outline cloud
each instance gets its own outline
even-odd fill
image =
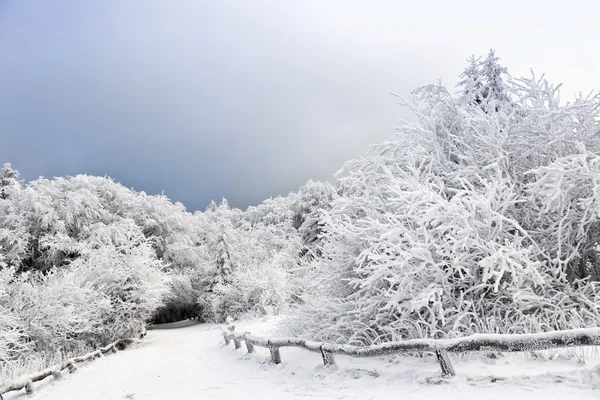
[[[407,95],[414,87],[443,78],[452,84],[470,53],[484,53],[494,46],[512,72],[525,73],[531,65],[548,70],[552,79],[565,80],[568,92],[600,86],[597,76],[598,58],[591,49],[595,27],[588,9],[570,8],[567,22],[563,10],[545,3],[543,8],[510,1],[492,9],[477,2],[415,2],[295,1],[170,1],[140,0],[40,1],[20,2],[12,0],[0,4],[0,129],[3,137],[0,160],[11,161],[26,179],[79,174],[110,175],[127,186],[153,193],[164,193],[194,209],[203,209],[212,198],[227,197],[232,204],[243,207],[295,189],[308,179],[329,179],[344,161],[361,155],[369,143],[393,139],[395,122],[411,115],[396,105],[388,90]],[[562,29],[548,29],[560,21]]]

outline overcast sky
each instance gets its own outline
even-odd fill
[[[600,88],[600,54],[598,50],[600,1],[478,1],[220,0],[0,0],[0,162],[11,162],[24,179],[82,174],[107,175],[126,186],[154,194],[164,191],[171,199],[182,202],[191,210],[204,209],[211,199],[228,198],[232,205],[244,208],[268,197],[293,191],[309,179],[327,180],[348,159],[359,157],[370,143],[393,140],[396,121],[410,117],[387,92],[391,91],[406,95],[417,86],[442,79],[452,86],[470,54],[482,55],[493,47],[514,76],[525,75],[531,67],[564,84],[563,99],[571,98],[576,92]]]

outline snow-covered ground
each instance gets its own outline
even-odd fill
[[[165,400],[180,399],[390,399],[502,399],[587,399],[600,398],[600,357],[589,357],[581,364],[577,358],[549,360],[517,354],[491,358],[477,356],[453,358],[458,376],[448,380],[439,379],[440,372],[434,357],[417,358],[411,357],[360,359],[337,356],[338,369],[332,370],[322,368],[320,355],[297,349],[281,349],[282,365],[270,364],[268,350],[256,347],[256,354],[247,354],[244,347],[235,351],[233,345],[225,346],[218,326],[202,324],[179,329],[150,331],[142,344],[81,366],[75,374],[66,374],[60,382],[49,378],[35,385],[34,400],[157,399]],[[274,321],[238,323],[237,331],[249,331],[255,334],[267,333]],[[6,400],[31,398],[23,392],[5,394]],[[594,352],[587,349],[588,356]]]

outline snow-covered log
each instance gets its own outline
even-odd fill
[[[254,336],[249,333],[240,333],[222,329],[223,335],[226,341],[232,339],[245,342],[255,346],[270,348],[274,364],[281,362],[279,347],[298,347],[310,351],[321,353],[325,366],[335,364],[332,354],[339,354],[354,357],[372,357],[393,354],[416,352],[431,352],[437,355],[443,375],[450,376],[456,374],[446,352],[492,351],[503,352],[515,352],[545,350],[564,347],[600,345],[600,328],[583,328],[578,329],[530,334],[475,334],[460,338],[448,339],[415,339],[363,347],[348,345],[340,345],[311,341],[306,339],[290,337],[270,338]]]
[[[111,352],[116,352],[118,347],[124,348],[130,344],[139,340],[131,339],[122,339],[114,342],[106,346],[82,356],[72,358],[33,374],[27,375],[11,381],[0,384],[0,396],[11,391],[17,391],[25,388],[27,393],[30,394],[33,392],[33,383],[40,381],[52,375],[56,379],[60,378],[63,370],[67,369],[70,373],[77,370],[76,363],[81,363],[101,357],[106,353]]]

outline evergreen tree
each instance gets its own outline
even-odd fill
[[[485,81],[485,85],[482,89],[482,93],[483,97],[490,106],[492,103],[494,107],[498,107],[498,104],[509,100],[506,87],[503,80],[502,76],[507,74],[507,68],[499,64],[500,58],[496,56],[494,50],[490,50],[486,59],[481,66],[481,72]]]
[[[496,111],[504,104],[510,102],[510,97],[503,77],[508,73],[506,68],[499,63],[500,58],[497,57],[494,50],[490,50],[485,60],[481,61],[481,57],[477,58],[473,55],[467,60],[469,64],[460,76],[460,80],[457,85],[462,88],[462,100],[469,104],[479,105],[485,112]]]
[[[321,220],[322,216],[322,210],[330,210],[332,201],[336,198],[337,194],[332,185],[327,182],[317,182],[310,180],[300,188],[294,202],[290,205],[293,212],[293,227],[297,230],[301,237],[304,245],[301,255],[306,255],[309,261],[313,256],[320,253],[320,239],[324,232],[324,225]]]
[[[21,182],[19,179],[19,175],[18,171],[13,169],[10,163],[5,163],[0,173],[0,198],[5,199],[9,198],[14,192],[20,190],[22,186]]]
[[[208,207],[207,207],[205,211],[207,212],[211,212],[216,210],[217,206],[214,200],[212,200]]]
[[[462,87],[462,97],[468,104],[480,104],[482,100],[481,95],[481,91],[483,80],[481,72],[481,60],[473,55],[466,61],[470,64],[468,66],[459,77],[461,79],[456,86]]]

